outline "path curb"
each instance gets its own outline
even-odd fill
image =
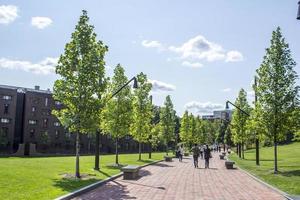
[[[293,198],[289,196],[290,195],[277,188],[267,183],[258,177],[243,169],[238,166],[236,166],[238,169],[245,173],[252,178],[266,186],[275,191],[279,193],[285,197],[286,199],[290,200],[294,200]]]
[[[57,198],[54,199],[56,200],[69,200],[78,196],[82,194],[92,190],[106,183],[122,176],[123,175],[122,171],[121,173],[117,174],[100,181],[96,182],[92,184],[79,189],[65,195],[61,196]],[[164,160],[159,160],[151,163],[148,163],[144,165],[140,166],[140,168],[143,168],[147,166],[155,164],[159,162],[161,162]]]

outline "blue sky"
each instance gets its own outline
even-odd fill
[[[40,1],[36,0],[24,1],[0,0],[0,84],[30,87],[40,85],[42,89],[51,88],[57,77],[53,72],[57,56],[63,53],[65,45],[69,40],[83,8],[87,10],[91,22],[94,26],[99,39],[109,46],[109,51],[106,57],[107,69],[107,75],[111,76],[113,67],[120,62],[123,66],[129,78],[142,71],[148,75],[154,85],[153,98],[155,104],[161,105],[166,95],[170,94],[179,115],[187,108],[196,113],[206,114],[215,109],[223,109],[226,100],[234,101],[240,88],[249,91],[249,100],[252,101],[251,82],[256,70],[259,66],[265,53],[265,48],[269,46],[272,32],[278,26],[282,27],[282,32],[290,46],[294,60],[300,64],[300,21],[296,20],[297,6],[297,0],[276,1],[272,0],[253,0],[249,1],[233,0],[220,0],[216,1],[196,0],[183,1],[179,0],[144,1],[140,0],[89,0],[85,1],[57,0]],[[300,73],[299,64],[295,70]]]

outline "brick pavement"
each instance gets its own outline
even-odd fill
[[[93,200],[108,199],[112,200],[127,199],[160,200],[233,200],[281,200],[285,199],[282,195],[259,182],[255,180],[243,172],[237,169],[231,170],[227,170],[224,165],[224,160],[220,160],[218,154],[213,154],[210,164],[211,169],[204,169],[204,160],[199,160],[199,169],[194,169],[191,157],[185,157],[181,164],[177,159],[173,159],[173,162],[162,162],[148,166],[140,170],[141,177],[137,180],[123,180],[123,178],[119,178],[109,182],[93,190],[74,199],[75,200],[85,200],[89,199]]]

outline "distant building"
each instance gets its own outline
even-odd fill
[[[216,111],[213,111],[213,114],[211,115],[202,115],[202,119],[204,120],[208,120],[212,121],[221,119],[225,119],[230,121],[232,117],[232,110],[220,110]]]
[[[5,153],[11,153],[16,152],[20,144],[35,144],[37,152],[42,153],[56,154],[57,153],[64,154],[75,153],[75,135],[70,133],[62,126],[57,118],[53,115],[51,113],[54,108],[59,109],[62,105],[60,102],[56,101],[52,98],[52,94],[50,90],[42,90],[36,85],[34,89],[10,86],[0,85],[0,152]],[[95,143],[95,139],[94,135],[81,135],[81,153],[89,153],[94,151]],[[129,136],[128,136],[120,140],[120,152],[135,152],[138,148],[138,144]],[[114,142],[109,135],[101,135],[100,140],[100,152],[112,153],[115,151]]]

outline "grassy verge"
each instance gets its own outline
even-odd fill
[[[255,149],[250,150],[245,152],[245,159],[243,160],[238,158],[237,154],[231,154],[230,159],[235,161],[238,166],[263,180],[268,183],[291,195],[300,195],[300,141],[289,145],[278,146],[278,165],[279,173],[275,175],[273,171],[274,167],[274,148],[270,147],[260,148],[260,166],[256,166],[255,161]]]
[[[88,174],[89,178],[81,180],[76,180],[72,178],[64,178],[65,173],[74,174],[75,162],[75,157],[51,157],[29,158],[15,158],[17,157],[0,158],[0,199],[52,199],[82,187],[116,174],[121,171],[117,168],[109,166],[114,163],[115,155],[105,155],[100,158],[101,171],[93,171],[94,161],[94,156],[81,156],[80,161],[80,169],[82,174]],[[138,162],[138,154],[121,154],[119,158],[120,164],[124,165],[126,164],[143,165],[163,158],[164,153],[153,153],[152,160],[147,159],[149,154],[143,154],[142,158],[146,159]]]

